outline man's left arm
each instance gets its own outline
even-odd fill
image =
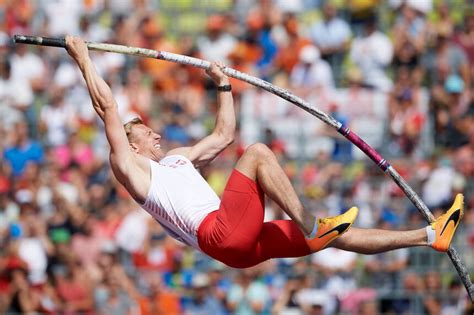
[[[223,91],[217,90],[217,99],[218,111],[216,117],[215,127],[212,133],[198,142],[198,143],[191,147],[187,147],[177,148],[169,151],[167,155],[178,154],[186,156],[197,167],[203,166],[211,161],[228,146],[233,142],[235,133],[236,125],[235,110],[234,110],[232,93],[229,91]],[[229,78],[221,71],[224,67],[222,63],[212,62],[210,68],[206,72],[212,79],[218,87],[229,85]]]

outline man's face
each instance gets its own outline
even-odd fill
[[[28,132],[29,132],[27,123],[23,121],[19,122],[15,125],[14,140],[15,145],[20,146],[23,142],[28,140]]]
[[[153,160],[158,161],[165,155],[161,148],[161,135],[155,133],[152,129],[145,125],[141,124],[133,126],[132,131],[132,142],[131,140],[132,149],[137,153],[145,156]]]
[[[326,4],[323,8],[323,14],[327,21],[335,17],[337,13],[337,9],[332,5],[330,4]]]

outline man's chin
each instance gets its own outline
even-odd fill
[[[153,158],[151,159],[159,161],[160,160],[165,156],[164,152],[160,149],[154,149],[152,152],[152,156]]]

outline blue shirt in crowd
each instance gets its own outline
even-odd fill
[[[4,158],[9,164],[12,170],[14,176],[18,176],[22,174],[28,162],[32,162],[40,164],[43,160],[44,154],[43,149],[39,143],[34,141],[31,141],[22,147],[9,147],[5,149],[4,154]]]

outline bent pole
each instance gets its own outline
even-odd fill
[[[334,128],[342,135],[355,145],[362,151],[382,170],[390,175],[394,182],[398,185],[408,198],[422,214],[426,221],[430,223],[434,221],[434,216],[428,208],[417,194],[391,165],[373,148],[347,127],[331,116],[310,105],[310,104],[286,90],[276,86],[264,80],[249,75],[233,69],[226,67],[223,71],[226,75],[246,82],[261,88],[290,102],[311,114]],[[188,65],[204,69],[206,69],[210,66],[210,62],[192,57],[167,52],[135,47],[114,44],[86,42],[88,49],[98,51],[118,53],[157,59]],[[447,253],[466,288],[472,302],[474,302],[474,286],[471,281],[467,269],[461,260],[454,247],[452,245]],[[19,43],[66,48],[65,38],[53,38],[33,36],[15,35],[14,42]]]

